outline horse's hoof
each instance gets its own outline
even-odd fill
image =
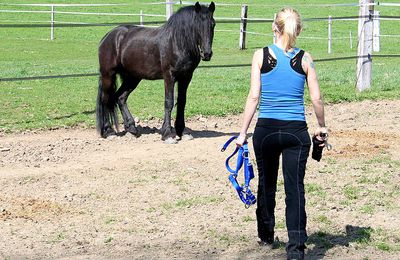
[[[138,136],[130,132],[126,132],[125,136],[127,136],[129,138],[137,138]]]
[[[101,137],[106,138],[113,136],[117,135],[116,134],[116,133],[112,128],[108,128],[108,129],[104,131],[101,135]]]
[[[125,128],[125,130],[126,132],[131,134],[137,137],[139,136],[139,133],[136,127],[132,125],[130,126]]]
[[[165,144],[176,144],[179,142],[174,138],[170,137],[165,140],[164,141]]]
[[[190,134],[183,134],[181,138],[181,140],[185,141],[192,140],[195,138]]]
[[[113,140],[119,137],[116,135],[111,135],[107,137],[107,140]]]

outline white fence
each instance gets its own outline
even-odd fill
[[[146,26],[145,17],[160,17],[165,22],[172,13],[174,3],[184,5],[195,3],[182,1],[177,2],[167,1],[163,2],[149,3],[152,4],[161,4],[166,5],[166,14],[145,14],[142,10],[138,13],[121,13],[99,12],[84,12],[58,11],[56,7],[79,7],[122,6],[129,6],[126,4],[0,4],[3,6],[31,6],[48,8],[48,10],[0,10],[0,13],[48,13],[50,17],[49,23],[50,25],[50,39],[55,40],[55,27],[59,24],[68,24],[55,19],[60,15],[95,16],[114,16],[139,17],[139,21],[137,25]],[[244,18],[244,10],[245,6],[282,6],[275,4],[252,4],[246,5],[222,3],[218,3],[219,6],[242,6],[241,17],[215,17],[217,22],[235,22],[240,23],[240,30],[214,30],[217,32],[230,32],[239,34],[239,49],[244,49],[246,45],[246,34],[261,36],[269,36],[273,39],[275,35],[249,31],[247,29],[246,23],[251,22],[272,22],[275,17],[267,18],[257,18],[247,17],[247,9]],[[323,40],[327,40],[327,52],[332,53],[332,45],[334,40],[348,40],[349,44],[349,48],[353,49],[353,40],[358,40],[358,35],[354,35],[350,30],[348,36],[343,35],[338,37],[332,37],[333,21],[347,21],[352,20],[357,21],[359,17],[345,17],[337,18],[330,16],[325,18],[328,28],[327,37],[315,36],[300,36],[299,38],[306,39]],[[400,37],[400,35],[380,35],[380,20],[392,20],[397,18],[380,18],[378,11],[374,16],[374,51],[380,51],[380,37]],[[355,4],[307,4],[307,6],[331,7],[334,6],[361,6],[357,3]],[[400,3],[373,3],[366,6],[400,6]],[[71,24],[88,24],[90,23],[76,22],[78,23],[68,22]],[[307,18],[303,21],[312,21],[314,18]],[[316,20],[322,20],[320,17]]]
[[[118,6],[126,6],[126,4],[1,4],[8,6],[33,6],[46,7],[51,10],[0,10],[0,13],[46,13],[50,15],[50,20],[48,21],[50,24],[50,39],[53,40],[55,39],[55,28],[57,23],[66,23],[64,22],[58,22],[55,18],[57,14],[71,15],[94,16],[120,16],[135,17],[139,17],[139,25],[144,26],[144,17],[161,17],[166,20],[166,15],[158,14],[144,14],[142,10],[140,10],[140,13],[121,13],[99,12],[83,12],[61,11],[57,11],[55,7],[81,7]],[[78,22],[74,24],[87,24],[89,23]],[[38,21],[41,22],[46,22],[44,21]]]

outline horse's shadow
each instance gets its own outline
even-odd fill
[[[333,235],[325,232],[318,232],[314,233],[309,236],[307,244],[310,245],[314,245],[314,247],[308,250],[306,255],[306,259],[322,259],[325,255],[328,250],[336,246],[343,246],[348,247],[351,242],[366,242],[370,241],[371,237],[372,227],[361,227],[349,225],[346,225],[346,234],[337,235]]]
[[[194,138],[212,138],[224,136],[231,136],[238,135],[238,133],[232,132],[226,133],[228,132],[222,132],[211,130],[191,130],[191,133]]]
[[[198,138],[212,138],[224,136],[231,136],[239,134],[236,132],[223,132],[212,130],[196,130],[188,129],[193,137],[193,138],[197,139]],[[138,133],[138,138],[142,135],[156,134],[154,133],[160,134],[160,128],[146,126],[142,126],[138,125],[137,127]],[[128,132],[124,131],[122,131],[116,134],[119,136],[123,136]]]
[[[89,110],[91,111],[85,111],[72,113],[65,115],[52,117],[54,118],[51,118],[55,120],[68,119],[81,114],[84,115],[90,115],[95,114],[95,110]]]
[[[145,126],[145,127],[138,125],[137,127],[138,133],[136,137],[140,137],[142,135],[147,135],[151,134],[160,133],[160,130],[158,128],[154,127]],[[118,132],[117,131],[117,136],[123,136],[127,134],[127,131],[123,130]]]

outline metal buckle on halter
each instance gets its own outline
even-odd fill
[[[329,152],[332,148],[332,145],[328,143],[328,138],[329,134],[327,133],[322,133],[320,134],[321,138],[323,138],[325,146]]]
[[[248,208],[253,204],[256,202],[256,198],[255,197],[252,193],[249,187],[245,187],[242,192],[243,193],[246,195],[245,198],[246,204],[245,202],[245,207]]]
[[[330,151],[332,149],[332,145],[327,142],[327,139],[325,142],[325,145],[328,151]]]

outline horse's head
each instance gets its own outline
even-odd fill
[[[196,21],[198,29],[199,39],[198,45],[200,50],[200,54],[203,61],[209,61],[211,58],[213,53],[212,50],[212,45],[214,34],[215,21],[213,17],[213,14],[215,10],[215,5],[213,1],[208,7],[199,5],[199,2],[196,2],[195,7],[196,17]]]

